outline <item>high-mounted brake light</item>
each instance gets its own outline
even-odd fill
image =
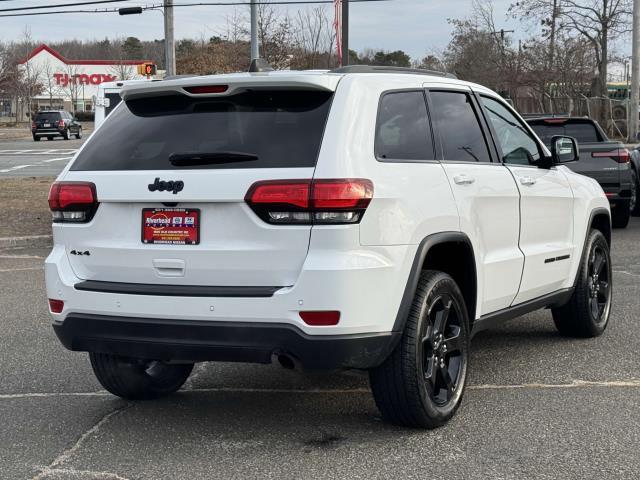
[[[358,223],[361,219],[373,196],[373,185],[371,181],[366,179],[332,179],[310,180],[278,180],[258,182],[252,185],[246,195],[245,200],[255,213],[266,222],[276,224],[343,224]]]
[[[630,152],[626,149],[622,148],[616,150],[604,152],[592,152],[592,157],[597,158],[601,158],[603,157],[612,159],[619,163],[630,163]]]
[[[557,118],[553,118],[551,119],[546,119],[545,118],[544,123],[551,124],[563,124],[567,122],[567,119]]]
[[[183,87],[188,92],[194,94],[206,94],[223,93],[228,90],[228,85],[205,85],[203,86],[197,86]]]
[[[90,221],[93,217],[98,206],[98,202],[95,185],[89,182],[54,182],[50,189],[48,200],[49,206],[52,212],[53,222],[70,222],[81,223]]]

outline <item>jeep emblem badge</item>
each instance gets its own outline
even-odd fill
[[[184,182],[180,180],[162,181],[156,176],[154,183],[149,184],[148,187],[149,191],[153,192],[156,191],[172,191],[174,195],[183,190],[184,186]]]

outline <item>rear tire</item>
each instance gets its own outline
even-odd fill
[[[95,353],[90,353],[90,359],[93,370],[99,382],[106,390],[115,395],[128,400],[145,400],[159,398],[173,393],[180,389],[189,376],[193,368],[193,364],[168,364],[158,361],[137,359],[107,354]]]
[[[601,335],[607,327],[611,308],[612,290],[612,271],[609,246],[603,234],[597,230],[591,230],[586,242],[585,254],[578,271],[576,287],[572,296],[568,303],[561,307],[553,308],[552,313],[554,322],[561,335],[569,337],[587,338]]]
[[[70,138],[70,130],[68,129],[66,129],[63,133],[62,137],[63,135],[64,140],[69,140]]]
[[[370,383],[375,401],[384,419],[397,425],[424,428],[436,428],[446,423],[455,413],[460,404],[464,389],[469,359],[469,322],[463,297],[456,283],[448,274],[428,269],[421,274],[415,296],[400,342],[382,365],[370,370]]]
[[[630,208],[629,201],[620,201],[616,203],[616,206],[611,210],[612,220],[612,228],[626,228],[629,222],[630,218]]]
[[[41,137],[37,136],[38,135],[33,135],[33,140],[37,142],[38,141],[40,141]]]
[[[76,139],[81,139],[82,137],[82,128],[79,128],[77,134],[75,135]]]
[[[53,136],[48,136],[47,139],[48,141],[52,141],[53,140]]]

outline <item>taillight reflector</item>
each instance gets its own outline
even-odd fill
[[[307,325],[314,326],[328,326],[337,325],[339,321],[340,317],[340,311],[302,311],[298,313],[302,319]]]
[[[49,307],[51,312],[54,313],[58,314],[62,312],[64,307],[64,301],[55,299],[48,299]]]
[[[53,218],[55,222],[61,222],[65,221],[76,222],[85,222],[90,220],[93,216],[98,205],[96,190],[95,185],[90,182],[54,182],[50,188],[48,200],[49,206],[53,214]]]
[[[251,186],[245,197],[247,204],[264,220],[270,223],[285,224],[294,223],[299,224],[322,223],[342,224],[349,223],[358,223],[362,217],[373,196],[373,185],[371,181],[366,179],[331,179],[309,180],[274,180],[257,182]]]
[[[223,93],[228,90],[228,85],[204,85],[202,86],[197,86],[183,87],[188,92],[194,94],[206,94]]]

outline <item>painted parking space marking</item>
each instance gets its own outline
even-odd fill
[[[34,149],[14,149],[10,150],[0,150],[0,155],[11,155],[9,156],[18,155],[72,155],[76,153],[78,149],[46,149],[42,150]]]
[[[35,165],[28,164],[26,165],[19,165],[12,167],[8,169],[4,169],[0,170],[0,173],[7,173],[25,168],[34,166]]]

